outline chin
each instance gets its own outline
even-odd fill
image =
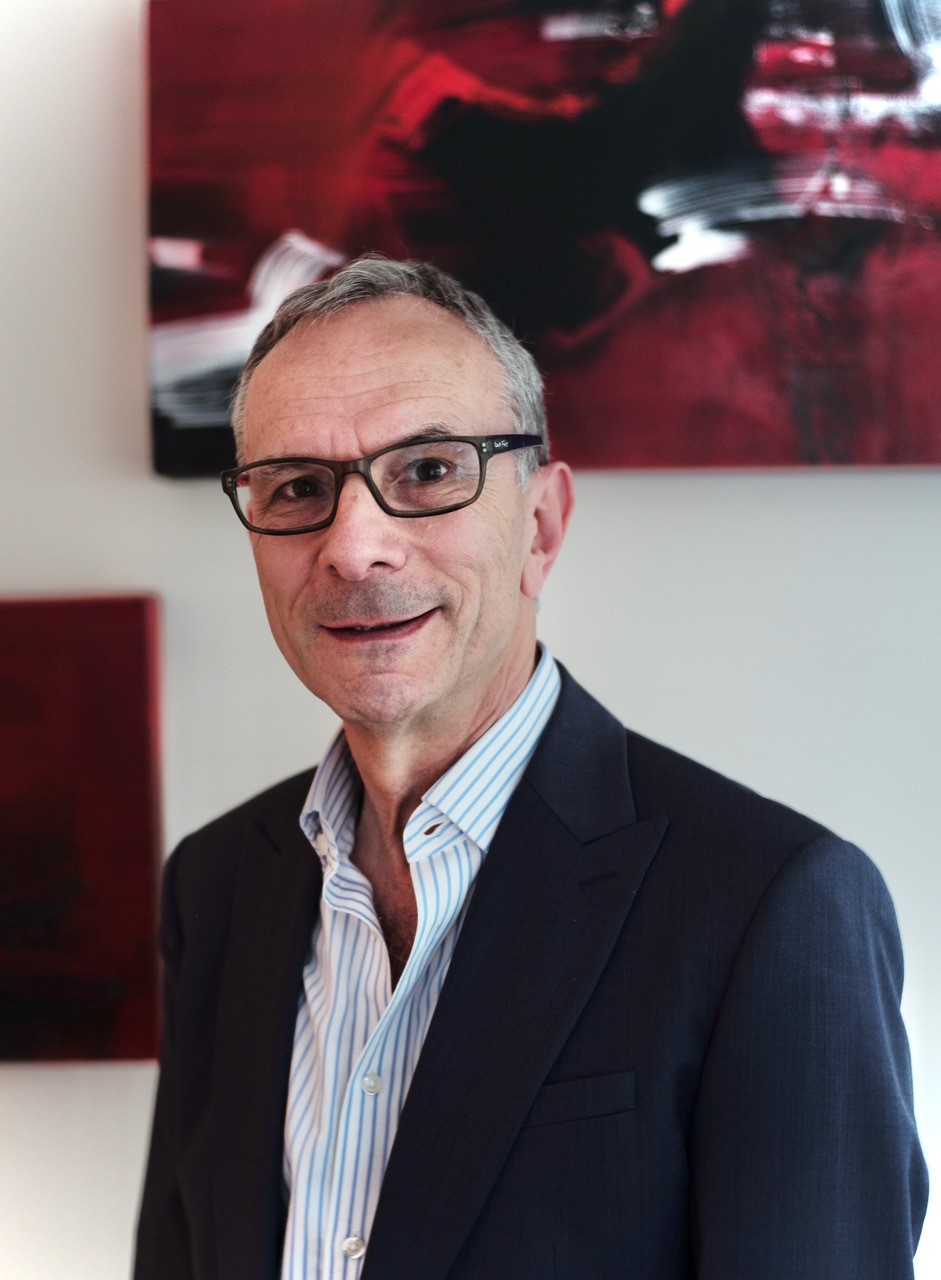
[[[407,681],[397,674],[386,677],[372,677],[328,691],[316,692],[345,723],[367,726],[371,725],[390,727],[413,719],[420,710],[420,703],[427,701],[428,692],[427,685],[423,686],[421,700],[417,697]]]

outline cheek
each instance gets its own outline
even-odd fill
[[[287,619],[297,595],[307,580],[308,566],[305,560],[294,552],[292,548],[271,544],[276,540],[256,538],[253,548],[256,570],[264,602],[269,619],[274,627],[277,618]]]
[[[513,623],[518,600],[522,567],[522,521],[502,520],[467,530],[459,545],[463,554],[452,574],[462,590],[462,609],[469,615],[468,622],[471,627],[496,632]],[[473,548],[474,555],[467,555],[468,548]]]

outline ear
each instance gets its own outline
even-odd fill
[[[574,503],[574,487],[571,468],[565,462],[553,462],[540,469],[530,479],[524,494],[530,533],[530,541],[526,551],[521,574],[521,593],[532,600],[538,595],[560,550]]]

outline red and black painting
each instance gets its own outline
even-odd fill
[[[233,381],[255,335],[285,294],[367,249],[434,261],[483,294],[531,348],[545,373],[555,453],[581,467],[641,467],[938,464],[941,460],[941,14],[937,0],[639,0],[635,3],[534,0],[256,0],[236,7],[222,0],[153,0],[151,7],[151,186],[152,380],[156,466],[169,474],[209,472],[232,461],[227,405]]]
[[[155,601],[145,596],[98,599],[0,601],[0,1060],[139,1059],[155,1057],[157,1020],[156,891],[159,871],[156,726]]]

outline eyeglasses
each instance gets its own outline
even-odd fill
[[[518,435],[471,437],[456,436],[424,437],[387,447],[361,459],[338,461],[296,457],[266,459],[222,472],[220,481],[242,523],[252,532],[276,535],[299,534],[323,529],[335,519],[343,482],[348,475],[361,474],[379,507],[391,517],[414,518],[445,514],[472,504],[482,491],[490,458],[521,449],[544,447],[540,436]]]

